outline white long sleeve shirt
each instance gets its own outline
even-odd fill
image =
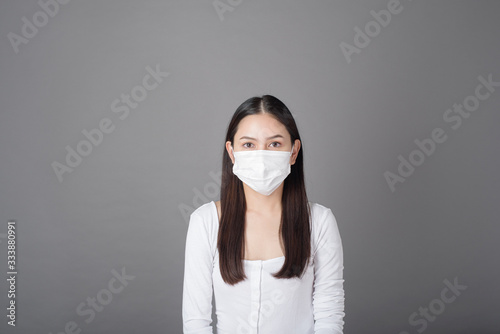
[[[271,274],[279,271],[285,260],[284,256],[267,260],[243,260],[245,273],[248,278],[232,286],[223,281],[220,273],[217,240],[219,220],[215,202],[211,201],[202,205],[191,214],[186,238],[182,309],[183,327],[183,334],[212,334],[212,292],[215,297],[215,303],[218,334],[342,334],[344,325],[343,252],[341,239],[336,220],[331,210],[319,204],[310,202],[312,223],[311,236],[311,260],[303,278],[281,279],[273,278]]]

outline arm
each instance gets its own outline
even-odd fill
[[[315,334],[343,334],[344,319],[345,314],[344,312],[343,265],[343,251],[341,239],[336,220],[331,210],[329,208],[324,214],[322,218],[318,235],[317,249],[314,258],[314,285],[313,289],[314,331]]]
[[[202,217],[195,213],[191,213],[186,239],[183,290],[182,313],[183,323],[183,334],[189,334],[193,333],[200,334],[213,334],[212,324],[212,279],[213,261],[208,229]]]

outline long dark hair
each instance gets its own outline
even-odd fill
[[[291,168],[291,172],[284,181],[282,200],[282,212],[280,226],[280,231],[285,247],[285,261],[280,271],[272,275],[276,278],[283,278],[302,277],[311,255],[310,237],[311,233],[310,218],[310,209],[305,187],[303,168],[303,146],[302,144],[297,157]],[[227,284],[233,285],[247,278],[244,272],[243,259],[246,204],[242,181],[232,172],[232,161],[225,147],[223,151],[220,199],[221,205],[221,213],[217,243],[221,276]],[[233,147],[235,134],[242,119],[249,115],[268,113],[274,117],[285,126],[290,135],[292,145],[297,138],[302,142],[293,116],[283,102],[271,95],[249,98],[237,108],[228,126],[225,142],[230,141]]]

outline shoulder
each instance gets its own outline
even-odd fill
[[[309,202],[309,204],[311,212],[311,219],[313,223],[313,225],[317,225],[323,222],[327,216],[330,216],[334,218],[333,213],[331,209],[321,204],[313,202]]]
[[[214,200],[209,202],[205,203],[200,206],[193,211],[190,216],[190,220],[189,225],[202,225],[205,230],[209,233],[211,237],[215,234],[218,228],[218,221],[217,217],[216,208],[214,204]]]
[[[326,233],[339,233],[337,221],[335,216],[330,208],[325,206],[318,203],[313,203],[309,202],[311,210],[311,221],[312,233],[314,237],[318,239],[322,235]]]
[[[211,201],[206,203],[205,203],[200,206],[193,211],[191,215],[191,216],[195,215],[200,216],[204,218],[211,218],[211,217],[213,214],[213,201]]]
[[[311,210],[311,232],[312,244],[314,249],[313,254],[315,254],[319,247],[324,247],[324,245],[328,245],[328,247],[336,247],[337,245],[341,245],[341,238],[340,233],[336,219],[331,209],[321,204],[309,202]]]
[[[209,202],[205,203],[197,208],[191,213],[190,217],[188,230],[188,234],[196,235],[200,240],[209,240],[210,245],[213,255],[215,250],[218,230],[218,220],[216,220],[216,209],[213,200]]]

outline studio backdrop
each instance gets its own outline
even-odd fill
[[[0,272],[0,333],[30,334],[35,333],[182,333],[182,296],[186,234],[191,212],[205,203],[218,200],[225,131],[235,109],[249,97],[272,94],[289,106],[301,133],[308,200],[330,207],[338,222],[344,250],[345,333],[408,334],[500,334],[499,200],[500,88],[500,4],[496,1],[419,1],[415,0],[311,1],[216,0],[138,1],[3,0],[0,4]]]

